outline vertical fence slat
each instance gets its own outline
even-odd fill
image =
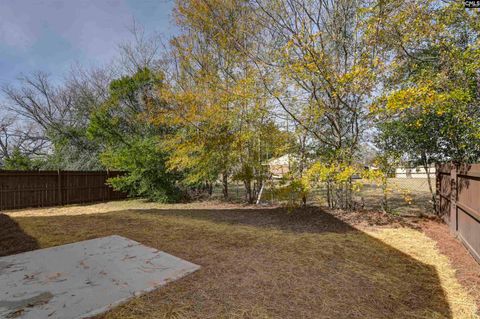
[[[66,194],[66,205],[70,204],[70,186],[69,182],[70,182],[69,174],[67,172],[65,175]]]
[[[59,169],[57,172],[57,197],[56,199],[57,205],[62,205],[61,194],[61,173]]]

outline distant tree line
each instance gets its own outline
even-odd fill
[[[229,198],[229,181],[243,183],[247,202],[254,203],[270,177],[266,163],[271,159],[286,154],[293,154],[295,162],[283,185],[305,203],[309,190],[321,184],[327,187],[327,204],[332,207],[353,208],[354,175],[375,180],[384,186],[389,172],[402,161],[430,168],[433,163],[445,161],[476,162],[480,154],[480,54],[479,41],[480,21],[477,10],[465,10],[463,1],[413,0],[328,1],[240,0],[177,0],[174,11],[175,21],[181,32],[166,42],[135,27],[134,40],[119,47],[119,58],[108,67],[88,70],[76,66],[59,84],[41,72],[21,77],[19,82],[2,88],[6,112],[0,124],[0,159],[5,169],[113,169],[129,171],[127,175],[110,181],[117,188],[158,201],[174,201],[200,193],[210,195],[215,184],[221,184],[225,198]],[[380,168],[374,172],[364,170],[365,165]]]

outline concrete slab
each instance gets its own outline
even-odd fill
[[[0,318],[51,319],[60,318],[64,319],[87,318],[106,311],[119,304],[133,297],[155,289],[169,282],[184,276],[198,269],[199,266],[120,236],[110,236],[101,238],[4,257],[0,258]]]

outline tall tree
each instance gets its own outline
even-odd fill
[[[228,197],[228,179],[232,178],[244,182],[248,202],[253,202],[267,177],[264,161],[282,150],[278,146],[283,142],[283,134],[277,128],[268,110],[268,99],[259,79],[258,73],[242,50],[238,48],[239,43],[244,48],[256,46],[245,35],[254,32],[253,26],[248,24],[248,15],[253,13],[246,1],[178,1],[176,10],[178,23],[185,33],[173,40],[174,69],[172,73],[174,80],[170,89],[169,112],[165,118],[171,120],[169,116],[173,116],[181,127],[172,138],[172,157],[169,162],[172,167],[187,170],[186,181],[190,183],[211,182],[222,176],[225,197]]]
[[[419,134],[412,134],[411,138],[418,137],[417,144],[422,139],[429,139],[422,148],[416,145],[419,152],[412,151],[411,158],[422,157],[421,148],[434,160],[475,161],[479,155],[478,133],[479,129],[478,119],[480,112],[479,108],[480,56],[478,12],[471,12],[465,9],[463,3],[457,1],[445,2],[431,0],[422,2],[422,7],[411,1],[389,2],[382,2],[376,19],[389,22],[381,24],[378,32],[382,35],[379,39],[390,57],[388,80],[382,97],[374,107],[386,114],[388,119],[402,123]]]
[[[99,87],[93,85],[95,79],[90,77],[80,82],[79,76],[68,78],[64,84],[54,84],[48,75],[43,73],[36,73],[22,78],[17,86],[3,86],[2,90],[6,99],[6,109],[15,116],[22,125],[33,128],[30,132],[37,132],[29,138],[31,142],[41,143],[45,147],[43,153],[44,161],[43,168],[58,169],[77,169],[81,170],[100,169],[101,165],[98,159],[98,146],[87,139],[85,132],[89,119],[90,113],[104,98]],[[28,152],[23,153],[28,156]]]
[[[371,8],[372,14],[369,23],[377,27],[370,29],[385,54],[387,61],[387,75],[382,96],[374,104],[372,109],[376,115],[379,132],[378,139],[380,148],[387,153],[393,151],[400,154],[412,165],[422,165],[428,173],[433,163],[445,161],[468,162],[477,161],[480,156],[480,144],[479,63],[480,52],[479,37],[480,23],[476,12],[465,10],[463,2],[457,1],[446,2],[431,0],[419,1],[380,1]],[[433,203],[435,203],[433,185],[428,174],[428,179]]]
[[[89,137],[102,145],[101,161],[106,168],[126,171],[125,175],[114,178],[110,181],[114,187],[127,192],[133,196],[141,196],[157,201],[166,202],[178,199],[182,195],[175,184],[177,179],[175,173],[167,172],[166,164],[167,154],[161,147],[161,139],[168,132],[169,128],[165,126],[155,126],[149,122],[150,113],[164,102],[156,93],[159,87],[163,85],[163,76],[159,73],[154,73],[147,69],[142,69],[132,76],[125,76],[110,83],[110,97],[91,116],[88,132]]]
[[[267,1],[255,0],[254,7],[266,33],[263,37],[268,40],[264,55],[257,59],[259,65],[266,65],[274,71],[264,83],[271,95],[277,102],[279,107],[286,113],[311,136],[319,160],[337,168],[339,175],[344,173],[346,167],[353,165],[365,132],[369,125],[369,112],[368,107],[378,82],[377,71],[382,66],[378,63],[376,47],[366,36],[368,26],[364,22],[369,13],[365,9],[369,6],[369,1],[351,1],[347,0],[333,1]],[[338,202],[342,207],[351,207],[351,184],[342,182],[337,188],[339,198],[346,199]]]

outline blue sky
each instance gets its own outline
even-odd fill
[[[117,53],[118,44],[130,40],[132,35],[128,31],[135,21],[144,26],[147,33],[157,32],[167,37],[176,32],[171,15],[174,0],[0,0],[0,85],[14,81],[20,75],[40,70],[51,74],[54,78],[59,77],[69,70],[70,66],[77,63],[86,66],[102,65],[111,61]]]

